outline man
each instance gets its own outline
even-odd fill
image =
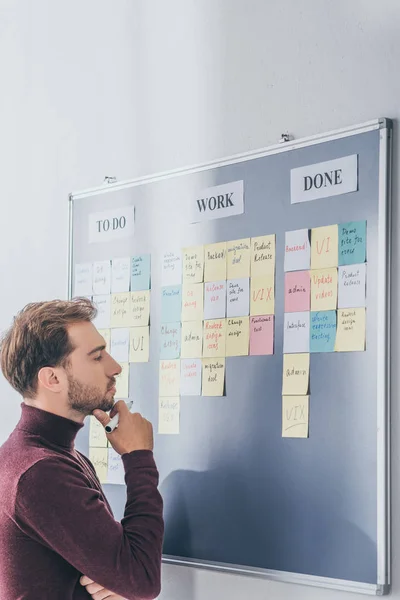
[[[21,420],[0,450],[0,600],[83,600],[91,597],[95,600],[152,599],[159,595],[163,530],[162,501],[157,489],[158,473],[153,457],[153,434],[151,424],[137,414],[131,414],[124,402],[114,403],[116,378],[122,369],[106,351],[104,340],[92,323],[97,311],[88,299],[78,299],[70,302],[58,301],[30,304],[17,317],[1,343],[1,368],[6,379],[23,397]],[[92,465],[88,459],[74,449],[74,440],[86,416],[93,414],[104,426],[110,418],[105,412],[111,410],[111,417],[119,411],[119,425],[107,438],[123,459],[127,489],[127,499],[122,524],[115,521]]]

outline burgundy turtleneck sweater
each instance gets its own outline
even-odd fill
[[[87,600],[91,597],[78,580],[82,574],[129,600],[154,598],[159,594],[163,529],[162,500],[157,488],[159,475],[151,452],[142,450],[123,455],[127,496],[124,517],[121,523],[115,521],[91,462],[74,448],[74,441],[81,424],[23,404],[21,418],[15,430],[0,449],[0,600]]]

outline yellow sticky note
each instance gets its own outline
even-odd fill
[[[123,293],[116,293],[111,295],[111,328],[124,327],[128,327],[130,323],[131,311],[130,294],[128,291]]]
[[[337,323],[337,330],[335,346],[335,351],[339,352],[354,351],[365,351],[366,335],[366,308],[353,308],[351,309],[342,309],[338,310]]]
[[[215,320],[210,320],[204,321],[203,340],[203,357],[225,357],[226,347],[226,319],[217,319]]]
[[[282,397],[282,437],[299,438],[308,438],[309,420],[309,396],[293,396],[290,395]]]
[[[246,278],[250,276],[251,245],[251,241],[249,237],[244,239],[229,241],[227,243],[227,279],[233,279]]]
[[[150,290],[143,291],[139,291],[131,292],[131,312],[130,325],[134,327],[141,327],[149,325],[150,305]]]
[[[108,465],[108,448],[89,448],[89,459],[92,463],[95,469],[97,475],[99,479],[100,483],[107,483]]]
[[[311,273],[311,311],[320,311],[335,310],[337,306],[338,282],[337,268],[328,268],[330,269],[312,270]]]
[[[226,356],[247,356],[249,353],[249,317],[227,318],[226,343]]]
[[[283,382],[282,391],[283,395],[290,395],[303,396],[307,394],[309,390],[310,355],[307,353],[300,353],[296,354],[285,354],[283,358]]]
[[[182,323],[181,353],[181,358],[199,358],[202,356],[203,334],[203,323],[200,319],[199,321],[185,322]]]
[[[258,277],[251,277],[250,308],[250,316],[270,315],[274,314],[274,275],[268,275],[270,276]]]
[[[204,251],[205,260],[204,273],[204,281],[207,282],[225,280],[227,271],[226,242],[217,243],[206,245]]]
[[[202,364],[202,396],[224,396],[225,368],[225,358],[216,358],[214,359],[203,359]]]
[[[145,327],[134,327],[130,329],[130,339],[129,362],[136,363],[149,362],[149,326]]]
[[[203,282],[204,272],[204,246],[196,246],[194,247],[184,248],[182,252],[182,278],[183,282],[192,283],[199,283]]]
[[[89,446],[96,448],[106,448],[108,444],[108,441],[106,436],[104,427],[100,423],[94,416],[90,416],[89,427]]]
[[[312,229],[311,234],[311,269],[318,269],[334,267],[338,267],[338,224],[321,227]]]
[[[109,329],[99,329],[98,331],[105,341],[106,345],[106,351],[109,352],[110,350],[111,330]]]
[[[159,397],[159,415],[158,434],[179,434],[180,430],[180,400],[179,396],[174,397]]]
[[[204,283],[195,283],[193,284],[184,284],[182,287],[182,322],[187,321],[197,321],[203,319],[204,305]]]
[[[180,385],[180,359],[174,359],[172,360],[161,360],[159,368],[159,397],[171,397],[179,395]]]
[[[129,363],[119,363],[122,369],[121,374],[116,377],[116,392],[115,397],[119,399],[125,399],[129,398]]]
[[[269,275],[274,275],[275,271],[275,234],[251,238],[251,277],[259,277]]]

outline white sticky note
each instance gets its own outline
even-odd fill
[[[249,316],[250,300],[249,278],[244,278],[242,279],[232,279],[227,281],[227,317]]]
[[[111,316],[111,299],[110,295],[101,295],[99,296],[93,296],[93,302],[97,309],[97,315],[93,322],[93,323],[97,329],[106,329],[110,328]]]
[[[310,270],[311,258],[310,234],[308,229],[300,229],[302,230],[289,231],[285,233],[285,246],[284,269],[285,272],[301,270]]]
[[[92,296],[93,274],[92,263],[85,263],[83,264],[76,264],[75,267],[74,293],[74,297],[88,296]]]
[[[339,267],[338,278],[338,308],[350,308],[365,307],[366,301],[366,263],[358,264]]]
[[[163,253],[162,257],[161,280],[161,286],[163,287],[175,285],[178,285],[182,283],[182,262],[181,249],[177,250],[170,250]]]
[[[283,350],[284,354],[297,353],[308,353],[310,350],[310,312],[307,311],[303,312],[285,313],[284,318],[284,337]]]
[[[125,472],[123,463],[121,457],[113,448],[108,448],[108,466],[107,483],[109,484],[124,485],[125,481]]]
[[[131,261],[130,257],[125,257],[121,258],[117,258],[112,260],[111,293],[128,292],[130,289],[130,278],[131,274],[130,269]]]
[[[109,260],[107,261],[95,262],[93,265],[93,295],[103,295],[110,294],[111,286],[111,264]]]
[[[222,281],[204,283],[204,320],[223,318],[226,316],[226,280]]]
[[[118,362],[125,362],[125,363],[129,361],[129,354],[130,332],[128,328],[117,328],[115,329],[111,329],[110,352],[111,356]]]
[[[202,359],[181,359],[181,369],[180,392],[181,396],[201,396],[202,369]]]

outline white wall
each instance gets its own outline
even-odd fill
[[[34,0],[0,0],[0,138],[1,178],[0,253],[1,295],[0,329],[5,327],[17,309],[32,300],[66,296],[67,192],[100,184],[106,174],[115,174],[120,179],[194,163],[275,143],[286,129],[298,138],[382,116],[400,118],[400,35],[400,5],[397,0],[185,0]],[[245,599],[350,600],[353,595],[173,567],[165,567],[162,600],[238,600]],[[394,598],[400,599],[399,445],[400,417],[397,403],[399,384],[397,364],[399,357],[398,284],[399,246],[395,235],[393,275],[393,482],[393,566]],[[0,443],[12,428],[19,413],[17,397],[0,380]],[[398,176],[395,170],[394,229],[399,229]],[[395,145],[395,166],[399,156]]]

